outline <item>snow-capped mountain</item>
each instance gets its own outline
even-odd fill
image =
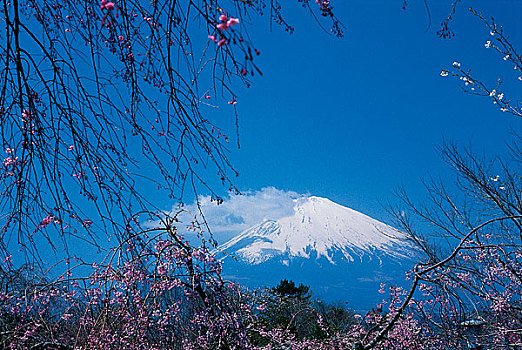
[[[381,255],[399,259],[407,257],[412,248],[403,233],[386,224],[380,222],[352,209],[337,204],[328,199],[313,196],[296,199],[293,215],[274,220],[267,219],[241,233],[221,246],[220,250],[231,254],[251,264],[259,264],[274,258],[292,259],[298,257],[317,260],[324,258],[334,265],[340,260],[351,262],[358,261],[362,262],[364,257],[380,259]]]
[[[336,204],[328,199],[313,196],[294,199],[293,213],[281,218],[267,218],[240,233],[219,247],[223,262],[223,276],[252,288],[267,286],[275,286],[281,279],[285,278],[311,286],[315,294],[324,300],[347,302],[348,306],[357,310],[367,310],[383,300],[383,295],[378,293],[381,283],[400,285],[405,285],[404,274],[415,262],[415,249],[402,232],[352,209]]]

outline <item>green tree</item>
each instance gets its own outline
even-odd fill
[[[294,298],[298,300],[309,300],[311,296],[310,287],[306,286],[301,283],[297,286],[292,280],[282,279],[276,287],[271,288],[271,293],[282,298]]]
[[[310,287],[300,282],[298,286],[293,280],[282,279],[276,287],[268,288],[264,297],[266,306],[262,311],[260,317],[260,322],[266,330],[280,329],[287,332],[299,339],[324,339],[333,334],[347,330],[354,322],[353,312],[348,310],[340,305],[334,305],[321,301],[313,299]]]

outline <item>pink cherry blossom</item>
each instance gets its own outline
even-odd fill
[[[217,45],[220,47],[227,45],[228,42],[227,41],[225,38],[222,38],[222,39],[218,41]]]
[[[100,10],[102,10],[107,9],[105,10],[110,11],[114,10],[115,6],[116,5],[112,2],[107,2],[106,0],[102,0],[100,3]]]
[[[8,157],[4,159],[3,164],[6,167],[11,165],[16,164],[19,158],[17,157]]]
[[[228,28],[228,24],[225,22],[219,24],[215,27],[218,29],[222,31],[226,31]]]
[[[228,27],[235,25],[239,23],[239,19],[231,17],[227,22],[227,26],[230,26]]]
[[[54,217],[49,215],[42,219],[42,220],[40,224],[40,227],[43,228],[48,225],[52,223],[54,221]]]

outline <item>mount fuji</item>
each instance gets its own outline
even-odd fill
[[[353,309],[366,310],[381,302],[384,296],[378,293],[381,283],[399,285],[404,284],[404,273],[413,266],[416,254],[414,246],[401,231],[349,208],[339,205],[326,198],[313,196],[294,199],[293,214],[277,219],[266,218],[261,222],[245,230],[217,248],[222,254],[224,277],[237,281],[248,287],[275,286],[282,278],[291,279],[311,286],[314,294],[325,300],[346,302]]]

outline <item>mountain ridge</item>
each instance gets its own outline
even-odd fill
[[[323,257],[333,264],[340,263],[339,258],[334,260],[334,256],[340,256],[349,262],[362,261],[364,256],[379,258],[383,255],[398,260],[408,257],[413,247],[404,233],[390,226],[352,209],[336,203],[326,198],[312,196],[294,199],[294,214],[277,219],[266,218],[261,222],[243,231],[219,247],[220,250],[237,257],[241,260],[250,264],[259,264],[275,258],[291,259],[297,257],[317,260]]]

